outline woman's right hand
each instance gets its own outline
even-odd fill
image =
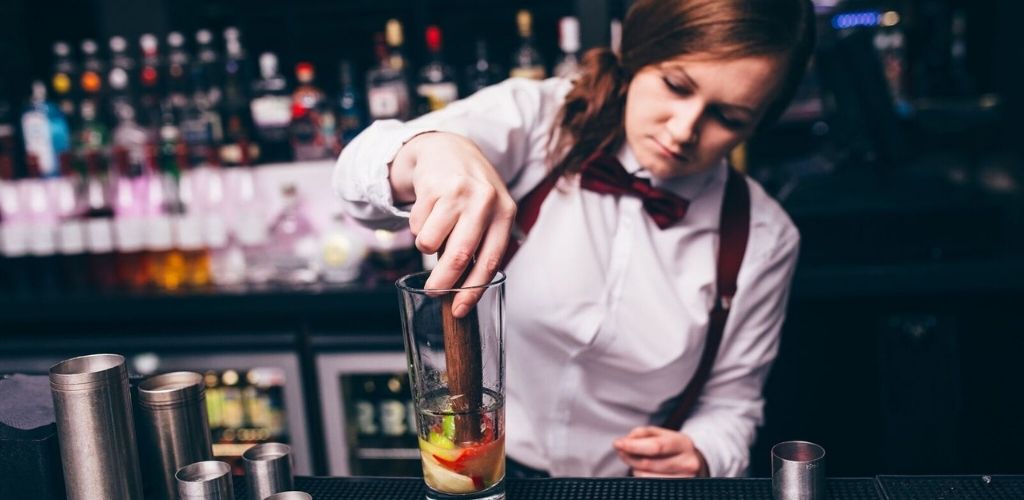
[[[516,212],[516,206],[497,170],[472,141],[460,135],[443,132],[428,132],[415,137],[403,145],[391,166],[390,179],[396,203],[413,203],[409,222],[418,249],[425,254],[434,254],[443,249],[436,265],[425,284],[426,289],[453,289],[464,275],[462,286],[484,285],[490,282],[498,271],[505,251]],[[464,317],[481,296],[482,291],[462,291],[454,297],[452,312],[457,317]]]

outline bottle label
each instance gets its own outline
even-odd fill
[[[85,241],[85,226],[83,222],[79,220],[66,220],[59,225],[57,230],[58,248],[60,254],[67,255],[72,255],[84,253],[86,248]]]
[[[175,238],[181,250],[198,250],[204,248],[203,227],[201,219],[193,213],[174,218],[174,228]]]
[[[544,68],[540,66],[534,66],[530,67],[519,67],[513,68],[510,72],[510,76],[514,78],[518,77],[539,80],[543,80],[546,75]]]
[[[157,215],[146,218],[145,237],[145,248],[154,251],[163,251],[172,249],[174,245],[174,233],[171,218],[165,215]]]
[[[446,82],[442,83],[428,83],[420,84],[417,88],[418,94],[428,101],[429,109],[432,111],[439,110],[458,99],[458,94],[457,86],[451,82]]]
[[[53,255],[56,251],[56,230],[55,226],[49,223],[37,223],[28,225],[28,241],[30,253],[37,256],[46,256]]]
[[[31,111],[23,114],[22,125],[26,151],[36,156],[42,175],[52,174],[56,169],[56,155],[53,145],[52,133],[49,121],[44,113],[37,111]]]
[[[291,99],[287,96],[264,96],[256,99],[252,100],[251,105],[252,116],[254,121],[259,128],[274,128],[287,127],[291,121],[292,116],[291,109]]]
[[[405,434],[407,430],[406,423],[406,407],[401,401],[394,399],[382,400],[379,408],[382,434],[389,436],[400,436]]]
[[[359,400],[354,402],[354,406],[356,411],[356,424],[359,434],[370,436],[376,435],[379,431],[376,421],[376,412],[374,406],[371,402],[364,400]]]
[[[21,224],[12,224],[8,223],[0,226],[0,246],[2,246],[2,252],[5,257],[20,257],[26,255],[28,251],[28,237],[27,228]]]
[[[401,102],[398,89],[393,86],[386,86],[384,87],[376,87],[370,89],[367,96],[369,112],[375,119],[395,118],[400,114]]]
[[[227,225],[223,216],[218,213],[209,213],[205,219],[202,228],[203,236],[206,246],[213,248],[222,248],[228,246],[228,234]]]
[[[86,223],[86,235],[87,247],[91,253],[108,253],[114,250],[113,226],[110,218],[98,218],[94,219],[89,219]]]
[[[114,222],[114,227],[118,251],[129,253],[142,250],[144,245],[144,240],[145,224],[143,219],[138,217],[118,217]]]

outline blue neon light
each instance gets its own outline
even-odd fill
[[[863,12],[849,12],[838,14],[832,18],[832,25],[834,29],[839,30],[860,27],[872,27],[879,26],[882,18],[881,13],[874,11],[865,11]]]

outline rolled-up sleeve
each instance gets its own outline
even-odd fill
[[[384,120],[375,122],[346,146],[336,163],[332,182],[334,190],[341,198],[347,212],[365,225],[379,228],[396,229],[407,223],[407,207],[395,206],[389,180],[389,168],[401,147],[417,135],[437,131],[459,134],[472,140],[508,184],[519,176],[526,165],[542,164],[554,109],[568,90],[566,80],[552,79],[541,82],[516,78],[495,85],[437,111],[405,123],[395,120]]]
[[[772,363],[777,355],[781,328],[784,320],[791,282],[796,265],[799,247],[799,234],[790,222],[776,238],[777,244],[763,254],[747,273],[741,273],[738,292],[734,299],[721,346],[709,380],[692,415],[685,422],[681,430],[689,436],[706,459],[710,474],[714,477],[733,477],[746,475],[750,460],[750,450],[763,419],[763,401],[762,390]]]

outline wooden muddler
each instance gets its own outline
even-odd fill
[[[455,318],[452,313],[455,292],[446,294],[442,299],[442,322],[450,399],[455,416],[455,441],[459,443],[480,441],[481,435],[481,422],[479,410],[482,406],[482,384],[483,374],[481,357],[482,353],[478,317],[475,305],[464,318]]]

